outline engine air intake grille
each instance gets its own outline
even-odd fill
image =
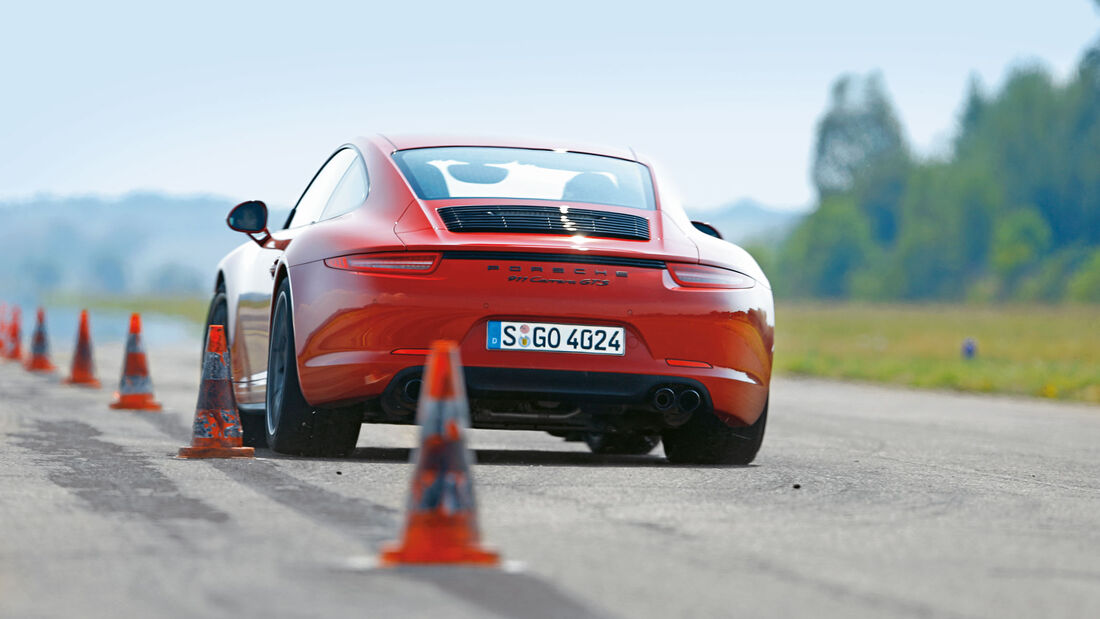
[[[646,218],[634,215],[566,207],[518,206],[456,206],[439,208],[438,212],[450,232],[502,232],[571,235],[577,234],[598,237],[650,240],[649,223]]]

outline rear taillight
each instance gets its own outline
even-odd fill
[[[739,272],[727,269],[700,265],[668,262],[667,266],[672,277],[679,286],[697,288],[741,289],[752,288],[755,284],[755,280],[748,276]]]
[[[367,273],[420,275],[432,273],[441,261],[441,255],[437,253],[414,253],[393,252],[389,253],[358,254],[325,259],[325,264],[332,268]]]

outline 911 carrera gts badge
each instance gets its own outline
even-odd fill
[[[512,275],[508,277],[508,281],[513,282],[523,282],[549,284],[563,284],[602,287],[610,284],[609,280],[589,278],[577,280],[567,279],[549,278],[541,276],[518,276]]]

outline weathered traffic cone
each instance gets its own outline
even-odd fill
[[[100,388],[101,384],[95,375],[95,368],[89,323],[88,310],[81,310],[78,334],[69,377],[63,380],[62,383],[95,388]]]
[[[29,371],[39,373],[48,373],[56,371],[57,367],[52,364],[49,358],[48,340],[44,309],[39,306],[36,316],[36,324],[32,334],[30,355],[25,364],[25,368]]]
[[[179,458],[233,458],[254,456],[254,447],[242,447],[243,431],[239,414],[235,404],[230,379],[229,354],[224,329],[222,325],[210,325],[208,331],[207,344],[202,367],[202,378],[193,426],[192,446],[180,448]]]
[[[20,307],[16,306],[12,308],[11,319],[7,326],[7,345],[5,353],[5,358],[9,360],[18,361],[22,360],[21,337],[22,337],[20,324],[21,320],[21,312]]]
[[[135,313],[131,317],[129,334],[127,339],[123,369],[118,390],[115,394],[115,401],[108,406],[114,409],[139,410],[161,410],[161,405],[154,401],[152,381],[149,375],[147,360],[141,338],[141,322],[139,314]]]
[[[480,546],[478,523],[471,468],[472,456],[465,444],[465,431],[469,424],[469,414],[457,346],[453,341],[435,341],[432,346],[418,407],[418,418],[421,428],[421,446],[414,456],[415,466],[408,503],[408,514],[403,540],[397,545],[385,548],[380,558],[382,565],[415,564],[464,564],[495,565],[499,563],[499,554]]]

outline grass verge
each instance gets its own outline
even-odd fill
[[[47,304],[82,308],[91,311],[102,311],[128,313],[137,312],[143,315],[150,314],[180,318],[201,325],[205,324],[210,299],[187,296],[171,297],[149,296],[126,296],[56,295],[47,298]]]
[[[777,372],[891,383],[912,386],[1022,395],[1100,403],[1100,306],[1027,306],[981,307],[950,305],[920,305],[804,304],[778,303],[775,366]],[[962,359],[962,343],[969,336],[977,341],[977,356],[971,360]]]

